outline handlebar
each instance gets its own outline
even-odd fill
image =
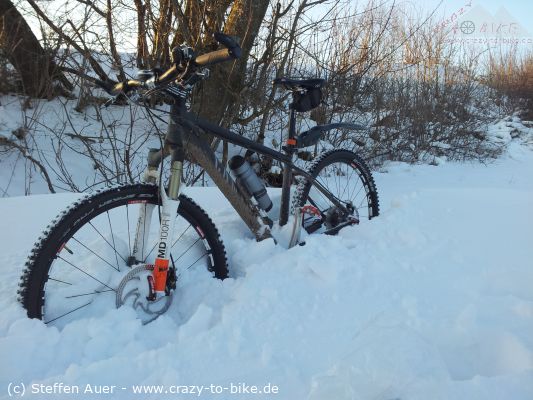
[[[236,58],[229,49],[222,49],[216,51],[210,52],[197,57],[194,59],[194,63],[198,66],[206,67],[209,66],[234,59]]]
[[[121,93],[125,93],[131,88],[142,87],[144,86],[144,82],[136,80],[128,80],[126,81],[117,83],[107,90],[109,94],[114,95],[118,95]]]
[[[238,59],[241,55],[242,51],[238,43],[233,37],[220,33],[215,33],[214,36],[216,40],[227,48],[210,52],[191,59],[190,62],[193,66],[200,67],[206,67],[230,60]],[[108,93],[115,96],[124,93],[133,88],[161,87],[178,78],[179,73],[189,70],[189,68],[181,68],[176,62],[174,65],[158,77],[152,81],[128,80],[123,82],[115,83],[110,81],[106,82],[101,85]]]
[[[242,51],[239,45],[235,39],[230,36],[219,33],[215,33],[214,36],[217,41],[227,48],[215,51],[196,57],[194,61],[196,65],[205,67],[210,66],[215,64],[240,58]]]

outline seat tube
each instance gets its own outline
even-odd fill
[[[284,226],[288,220],[290,201],[290,190],[292,179],[292,172],[291,165],[285,163],[283,171],[282,193],[281,197],[280,212],[279,225]],[[288,134],[286,145],[284,148],[285,153],[289,156],[292,162],[294,152],[296,151],[295,144],[295,130],[296,118],[295,111],[291,104]]]

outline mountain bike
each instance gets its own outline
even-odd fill
[[[206,138],[205,133],[277,161],[283,166],[283,177],[278,225],[288,227],[289,215],[292,208],[292,227],[288,248],[301,243],[300,233],[303,228],[309,233],[335,234],[345,227],[356,225],[379,214],[378,194],[373,178],[364,161],[352,151],[338,149],[330,150],[318,156],[306,170],[294,165],[298,152],[317,143],[325,132],[335,129],[365,129],[359,125],[348,123],[334,123],[316,126],[296,135],[296,113],[308,111],[320,105],[324,79],[277,78],[273,83],[292,93],[289,116],[287,141],[280,152],[203,119],[188,111],[186,102],[195,85],[209,76],[207,67],[239,58],[241,50],[235,38],[217,32],[214,37],[224,48],[197,57],[192,48],[184,45],[172,50],[172,67],[163,73],[154,70],[141,72],[138,78],[118,83],[93,80],[114,96],[121,96],[146,107],[152,95],[164,95],[170,103],[167,131],[162,148],[149,150],[143,182],[112,187],[80,199],[57,217],[41,235],[30,254],[20,283],[19,298],[31,318],[40,318],[47,324],[62,326],[75,319],[99,315],[113,303],[117,308],[126,304],[133,307],[143,324],[150,322],[168,310],[174,297],[184,297],[185,288],[210,278],[225,279],[228,275],[228,265],[224,246],[217,228],[204,210],[182,192],[183,164],[187,158],[202,167],[227,199],[258,241],[272,238],[273,221],[269,214],[272,204],[264,185],[244,158],[238,155],[231,158],[227,169],[217,157]],[[170,156],[170,167],[168,183],[163,182],[163,160]]]

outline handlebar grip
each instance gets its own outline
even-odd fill
[[[120,82],[114,85],[109,92],[112,95],[118,95],[122,93],[127,93],[129,89],[137,87],[142,87],[144,84],[144,82],[136,80],[127,80],[129,81]]]
[[[236,59],[240,57],[240,48],[236,47],[238,48],[232,49],[223,49],[211,52],[197,57],[194,61],[196,65],[201,66],[208,66],[231,60]]]
[[[163,84],[171,81],[175,79],[177,75],[178,71],[178,69],[175,63],[174,65],[158,77],[157,82],[161,84]]]
[[[215,32],[214,35],[215,40],[216,40],[225,47],[231,49],[238,48],[239,46],[238,42],[236,37],[231,37],[233,36],[226,35],[220,32]]]
[[[124,90],[124,83],[122,82],[120,82],[116,84],[112,86],[112,87],[108,92],[112,95],[117,95],[123,92]]]

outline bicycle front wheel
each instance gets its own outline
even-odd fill
[[[302,225],[308,233],[319,232],[330,234],[335,234],[345,226],[357,224],[375,217],[379,215],[379,202],[378,195],[374,180],[369,169],[363,160],[353,152],[346,150],[331,150],[319,156],[310,167],[307,172],[335,198],[347,211],[343,211],[313,185],[311,181],[305,180],[299,183],[293,201],[293,207],[305,207],[304,220]]]
[[[29,317],[42,319],[46,323],[62,327],[75,319],[100,315],[107,309],[115,306],[117,291],[125,276],[137,266],[153,264],[156,256],[159,228],[158,206],[161,202],[157,185],[135,184],[105,190],[80,200],[57,217],[34,246],[21,279],[19,294],[19,299],[27,311]],[[208,277],[223,279],[228,276],[226,257],[223,243],[215,226],[205,212],[188,197],[181,195],[175,223],[175,231],[171,251],[171,267],[178,289]],[[131,257],[138,223],[137,219],[140,212],[145,211],[152,207],[151,219],[144,220],[146,234],[136,253],[139,259],[132,263]]]

